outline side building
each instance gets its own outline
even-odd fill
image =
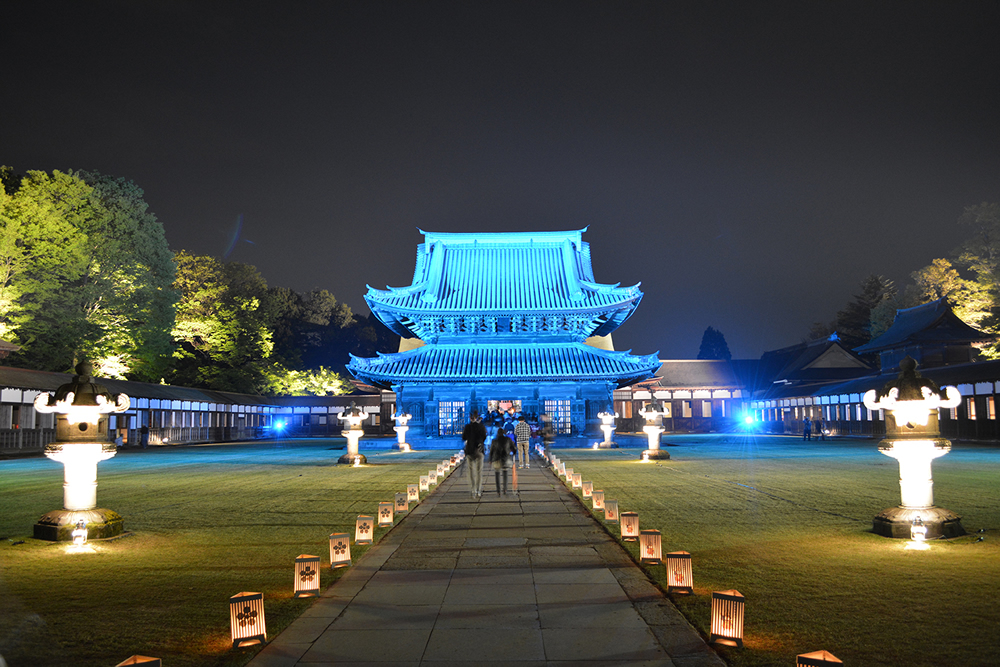
[[[559,433],[577,435],[597,431],[598,414],[610,408],[614,389],[651,377],[660,365],[656,355],[638,356],[613,350],[610,335],[632,314],[643,296],[638,287],[594,282],[589,245],[581,239],[585,229],[563,232],[484,233],[422,233],[425,241],[418,246],[412,285],[382,290],[369,287],[365,298],[374,315],[402,338],[399,352],[370,358],[353,357],[347,368],[362,382],[394,391],[398,408],[412,415],[411,433],[431,438],[458,435],[471,412],[521,412],[531,416],[550,415]]]

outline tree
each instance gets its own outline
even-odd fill
[[[169,356],[169,334],[173,313],[173,266],[162,227],[143,200],[143,192],[131,182],[88,172],[71,173],[30,171],[13,194],[0,193],[0,335],[17,340],[23,347],[11,362],[44,370],[68,371],[81,357],[93,361],[98,373],[110,377],[152,380],[158,378]]]
[[[887,300],[893,299],[898,292],[893,282],[881,275],[871,274],[860,283],[861,292],[854,295],[854,301],[850,302],[844,309],[838,312],[836,322],[836,332],[847,348],[854,348],[871,341],[871,311]]]
[[[709,326],[704,332],[697,359],[702,360],[731,360],[731,354],[724,336],[719,330]]]
[[[177,267],[174,287],[180,294],[172,336],[177,345],[172,381],[177,384],[244,393],[263,393],[269,385],[268,374],[273,347],[272,328],[278,314],[278,304],[272,299],[266,283],[253,266],[235,262],[224,263],[213,257],[192,255],[181,251],[174,256]]]

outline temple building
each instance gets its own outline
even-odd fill
[[[594,282],[589,244],[582,240],[583,230],[560,232],[486,233],[438,233],[421,231],[425,241],[418,245],[414,275],[411,286],[381,290],[369,287],[365,298],[374,315],[402,338],[399,352],[370,358],[353,357],[347,368],[361,381],[395,391],[397,409],[412,415],[411,427],[428,437],[459,434],[473,409],[483,414],[499,411],[551,416],[559,433],[581,435],[597,428],[598,414],[611,408],[613,390],[650,377],[661,365],[656,355],[639,356],[613,350],[611,335],[633,312],[643,297],[638,285],[628,287]]]

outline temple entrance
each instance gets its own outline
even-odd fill
[[[517,399],[498,399],[487,401],[487,413],[484,417],[484,422],[488,425],[500,426],[507,419],[514,420],[516,415],[520,413],[522,408],[522,402]]]

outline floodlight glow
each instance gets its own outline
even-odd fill
[[[81,519],[71,533],[73,544],[76,546],[83,546],[87,541],[88,533],[85,522]]]
[[[904,425],[910,428],[927,425],[929,415],[933,409],[957,407],[961,401],[961,394],[954,386],[947,386],[942,388],[945,393],[944,398],[928,386],[922,386],[919,391],[924,398],[915,400],[899,400],[899,389],[895,387],[891,388],[887,393],[879,398],[877,390],[872,389],[864,394],[864,405],[871,410],[887,410],[891,412],[899,425]]]
[[[752,425],[755,421],[752,415],[747,415],[744,419],[744,423],[748,425]]]

